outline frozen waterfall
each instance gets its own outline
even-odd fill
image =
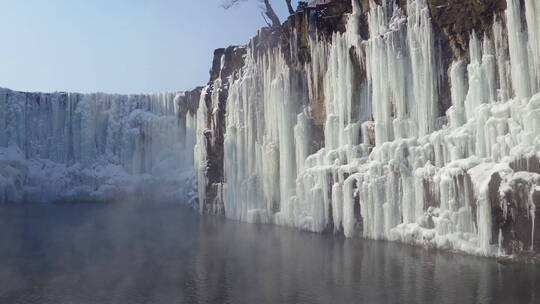
[[[182,93],[168,93],[148,95],[124,95],[57,93],[25,93],[0,88],[0,202],[48,202],[68,200],[83,200],[102,201],[140,197],[171,200],[183,198],[186,180],[190,177],[193,159],[192,149],[195,144],[195,117],[188,112],[180,111]]]
[[[243,221],[273,223],[318,232],[332,229],[347,236],[398,241],[488,256],[502,254],[499,245],[503,236],[493,229],[494,208],[504,213],[510,201],[522,196],[529,211],[527,221],[532,230],[532,240],[528,246],[534,246],[535,210],[540,191],[540,175],[534,167],[540,156],[540,8],[535,0],[527,0],[523,9],[518,0],[507,0],[506,22],[495,21],[491,34],[470,33],[469,60],[455,60],[449,71],[452,107],[442,110],[439,101],[441,66],[426,0],[408,0],[406,12],[389,0],[383,0],[381,6],[372,1],[367,16],[370,39],[363,40],[357,31],[360,13],[355,0],[345,33],[335,33],[330,41],[310,39],[310,61],[303,66],[289,64],[279,48],[257,53],[255,44],[249,45],[240,76],[214,80],[212,88],[228,88],[224,146],[224,179],[219,191],[227,217]],[[202,133],[212,131],[199,126],[197,157],[199,164],[199,185],[205,185],[204,164],[200,162],[207,157]],[[197,120],[201,124],[212,120],[202,96]],[[323,129],[323,148],[315,144]],[[314,108],[316,100],[322,100],[324,110]],[[218,105],[218,96],[212,96],[214,107]],[[198,192],[204,201],[206,188]]]

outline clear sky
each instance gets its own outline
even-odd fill
[[[221,9],[221,0],[0,0],[0,86],[16,90],[49,92],[53,91],[127,93],[143,93],[184,90],[205,84],[209,78],[208,74],[214,49],[234,44],[245,44],[264,23],[259,11],[259,3],[255,0],[248,0],[240,6],[229,10]],[[273,0],[275,8],[282,17],[286,16],[285,0]]]

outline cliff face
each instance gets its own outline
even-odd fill
[[[540,56],[539,9],[533,0],[440,1],[436,0],[334,0],[319,4],[304,4],[278,29],[261,29],[248,45],[217,50],[213,62],[210,82],[202,91],[197,114],[198,137],[196,151],[201,211],[244,221],[280,224],[317,232],[332,231],[346,235],[405,242],[426,246],[490,256],[514,254],[535,261],[540,251],[540,225],[534,225],[540,205],[540,122]]]

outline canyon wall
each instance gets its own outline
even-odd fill
[[[13,202],[98,201],[141,199],[177,200],[184,199],[186,182],[191,175],[190,169],[193,161],[193,147],[195,143],[195,115],[201,88],[190,92],[140,95],[88,94],[66,93],[29,93],[0,89],[0,203]]]
[[[316,232],[333,232],[347,236],[404,242],[428,247],[486,256],[509,256],[538,262],[540,250],[540,227],[534,221],[540,210],[540,7],[536,0],[441,1],[437,0],[334,0],[323,4],[303,3],[281,28],[263,29],[246,45],[216,50],[209,84],[202,89],[198,108],[195,156],[201,212],[221,215],[237,220],[278,224]]]

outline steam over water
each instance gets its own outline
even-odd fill
[[[80,304],[93,303],[292,303],[538,303],[540,296],[540,268],[528,265],[502,265],[493,260],[424,250],[404,245],[316,235],[280,227],[244,224],[215,218],[199,217],[179,205],[169,204],[126,204],[117,204],[0,205],[0,303]]]

